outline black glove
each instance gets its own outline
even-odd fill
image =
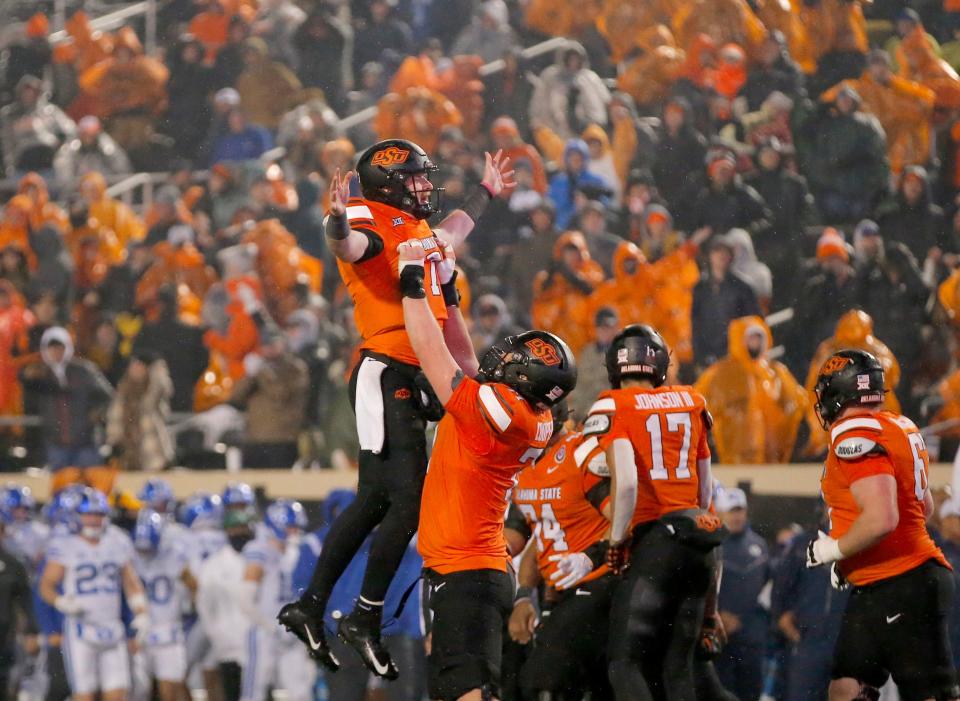
[[[416,399],[420,404],[420,412],[422,417],[428,421],[438,421],[444,416],[444,408],[440,401],[436,395],[425,374],[419,370],[414,379],[414,383],[416,390]]]

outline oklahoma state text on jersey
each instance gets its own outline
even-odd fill
[[[670,386],[653,389],[627,388],[603,392],[591,408],[583,431],[588,440],[595,439],[599,449],[606,450],[618,439],[626,439],[630,444],[638,475],[638,494],[632,525],[648,522],[674,511],[699,507],[701,487],[699,462],[710,458],[707,436],[711,421],[704,398],[690,386]]]
[[[533,465],[520,473],[513,495],[513,500],[523,515],[534,534],[538,556],[538,567],[544,580],[549,583],[551,575],[556,571],[557,563],[550,560],[551,556],[582,552],[605,536],[609,523],[599,510],[609,497],[609,483],[607,466],[602,454],[588,461],[590,450],[577,450],[582,441],[581,433],[571,433],[558,442]],[[590,573],[581,583],[593,580],[607,573],[609,569],[604,565]]]
[[[426,476],[421,503],[418,544],[425,566],[441,574],[474,569],[507,570],[508,554],[503,531],[508,495],[517,472],[541,455],[552,434],[552,418],[549,410],[537,411],[508,386],[501,384],[482,384],[470,378],[462,380],[445,406],[446,413],[438,426],[436,440]]]
[[[338,268],[355,305],[354,314],[355,322],[362,339],[361,348],[382,354],[408,364],[419,365],[405,330],[399,282],[397,245],[411,238],[421,239],[427,252],[439,249],[433,233],[427,223],[389,205],[360,198],[352,198],[348,203],[346,211],[351,229],[379,237],[383,244],[383,250],[370,257],[351,263],[337,259]],[[430,307],[441,326],[447,317],[446,310],[434,265],[427,263],[424,285]]]
[[[880,474],[892,475],[897,482],[898,526],[880,542],[860,553],[839,561],[840,570],[851,584],[862,586],[901,574],[933,558],[948,566],[947,561],[928,533],[924,511],[924,494],[927,488],[928,454],[919,430],[910,419],[888,411],[852,415],[843,418],[830,428],[831,448],[827,458],[821,484],[823,498],[828,507],[831,521],[831,536],[838,539],[846,533],[860,512],[849,487],[858,480]]]

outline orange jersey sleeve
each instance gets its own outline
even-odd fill
[[[399,283],[397,245],[411,238],[421,239],[428,251],[439,248],[437,240],[427,223],[393,207],[361,198],[355,198],[348,201],[347,214],[351,229],[380,239],[383,249],[352,264],[338,259],[337,263],[344,283],[353,300],[355,322],[362,339],[361,348],[382,354],[408,364],[419,365],[405,329]],[[448,316],[434,265],[429,262],[426,267],[424,285],[430,307],[441,326]]]
[[[548,584],[558,564],[550,559],[554,556],[583,551],[604,537],[609,524],[591,500],[591,492],[604,482],[609,483],[609,477],[602,474],[606,462],[594,462],[593,472],[581,463],[587,455],[576,451],[582,440],[581,433],[572,433],[556,444],[533,465],[520,472],[512,500],[520,510],[534,534],[540,574]],[[583,581],[590,581],[606,574],[609,570],[603,565],[588,575]]]
[[[473,569],[494,569],[506,571],[508,556],[503,531],[508,499],[517,472],[542,454],[552,434],[552,418],[549,411],[537,411],[505,384],[484,384],[467,377],[461,382],[445,406],[446,413],[439,425],[422,495],[418,547],[426,566],[442,574]]]
[[[897,527],[880,542],[860,553],[840,561],[840,569],[852,584],[862,586],[901,574],[932,558],[948,566],[944,556],[927,532],[924,506],[929,460],[920,430],[908,418],[884,411],[846,417],[831,427],[831,445],[821,482],[821,490],[829,512],[832,537],[840,539],[850,528],[861,512],[850,488],[858,480],[881,474],[891,475],[896,481],[899,518]]]
[[[618,438],[630,442],[638,476],[638,495],[633,520],[634,525],[657,519],[669,512],[700,507],[700,466],[711,457],[706,437],[710,422],[704,398],[690,386],[668,386],[654,389],[630,388],[603,392],[591,409],[584,430],[585,435],[596,438],[598,448],[605,450]]]

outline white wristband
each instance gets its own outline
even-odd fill
[[[134,594],[128,598],[128,604],[131,610],[135,612],[142,612],[147,610],[147,600],[143,594]]]

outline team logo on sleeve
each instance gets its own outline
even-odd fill
[[[545,365],[550,366],[555,366],[561,364],[561,359],[553,346],[541,339],[537,338],[527,341],[525,344],[529,349],[532,355],[539,360]],[[558,386],[554,391],[559,390],[559,395],[555,397],[548,395],[550,399],[554,400],[562,396],[563,392]]]
[[[376,152],[371,159],[371,165],[387,167],[404,163],[409,157],[410,151],[393,146]]]

